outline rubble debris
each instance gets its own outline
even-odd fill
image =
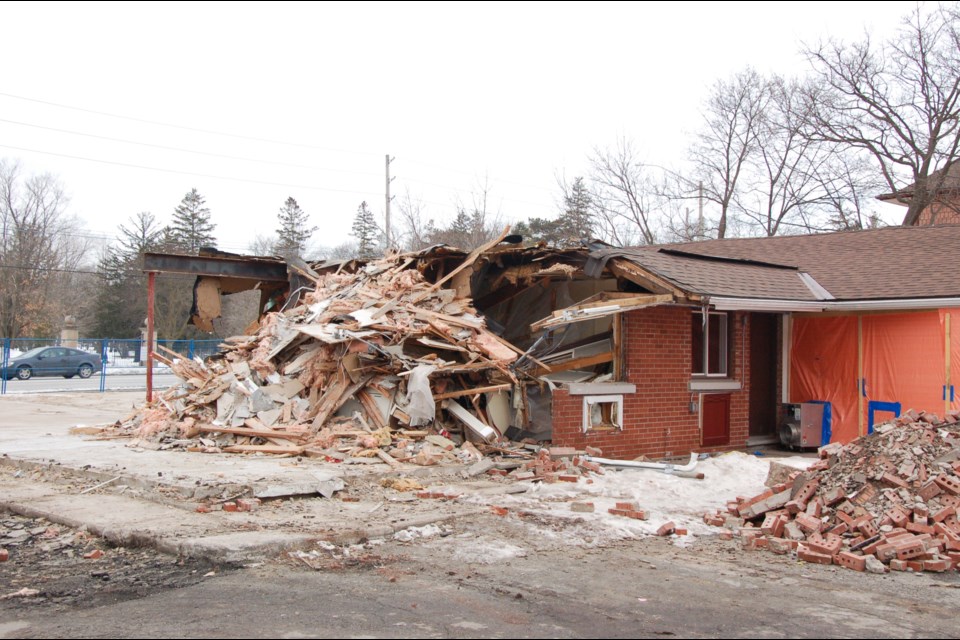
[[[134,446],[202,452],[314,457],[333,462],[359,462],[359,458],[374,458],[395,467],[404,462],[427,465],[468,461],[476,446],[461,455],[464,444],[491,445],[502,437],[485,409],[486,395],[516,388],[522,374],[510,368],[522,352],[491,332],[458,288],[441,288],[455,273],[431,284],[406,256],[394,256],[371,262],[351,274],[340,270],[312,274],[314,290],[301,296],[298,305],[266,314],[253,334],[226,338],[218,355],[205,361],[184,358],[161,347],[159,356],[183,382],[164,392],[157,401],[117,424],[106,436],[131,435]],[[468,268],[479,254],[470,254],[456,271]]]
[[[893,570],[944,572],[960,567],[960,523],[956,514],[960,503],[960,412],[950,412],[943,421],[936,415],[912,411],[876,427],[874,433],[857,439],[844,446],[834,443],[819,449],[820,459],[805,472],[796,471],[758,496],[737,498],[715,513],[704,514],[705,523],[737,530],[746,549],[766,548],[781,555],[793,552],[803,561],[821,564],[833,564],[857,571],[882,573]]]
[[[517,480],[578,482],[579,478],[604,471],[580,450],[543,449],[523,428],[530,426],[532,411],[527,393],[547,383],[536,377],[551,368],[533,356],[533,346],[526,353],[487,327],[487,320],[472,306],[470,268],[500,240],[468,255],[443,249],[421,254],[394,254],[362,264],[355,261],[300,270],[308,283],[290,305],[267,313],[243,335],[225,338],[218,354],[205,360],[187,359],[160,346],[157,355],[182,381],[99,435],[104,438],[131,437],[129,446],[155,450],[308,458],[336,464],[385,464],[398,471],[405,465],[464,465],[466,478],[486,474]],[[513,279],[540,277],[570,278],[570,271],[555,261],[571,258],[551,253],[530,262],[536,268],[516,267]],[[314,487],[285,487],[286,493],[316,493]],[[277,492],[255,492],[256,498],[273,498]],[[327,496],[341,487],[325,487],[320,493]],[[510,431],[520,442],[503,438]]]

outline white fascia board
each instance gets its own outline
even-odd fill
[[[716,297],[712,296],[709,300],[710,304],[718,311],[748,311],[771,312],[819,312],[824,311],[829,303],[821,301],[801,301],[769,299],[733,298]]]
[[[790,300],[710,297],[710,303],[718,311],[796,312],[857,311],[888,311],[936,309],[954,307],[960,307],[960,297],[944,298],[894,299],[859,301],[796,301]]]

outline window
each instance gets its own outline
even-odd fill
[[[691,351],[692,363],[692,371],[693,375],[728,376],[728,317],[726,313],[710,312],[706,314],[707,322],[704,322],[704,313],[695,311],[692,315],[691,327],[692,347]]]
[[[592,430],[622,430],[623,418],[623,395],[600,395],[596,396],[583,396],[583,428],[584,432]]]

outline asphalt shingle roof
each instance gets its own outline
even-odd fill
[[[817,300],[817,296],[801,279],[800,272],[808,273],[837,300],[861,300],[947,297],[960,296],[960,225],[890,227],[872,230],[839,232],[815,235],[728,239],[645,247],[609,251],[623,256],[691,292],[708,295],[799,300]],[[753,262],[745,263],[708,259],[712,257]]]

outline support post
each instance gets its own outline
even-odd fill
[[[949,413],[952,407],[952,389],[951,350],[952,346],[951,329],[951,313],[947,312],[944,317],[945,339],[944,347],[945,349],[945,361],[944,416]]]
[[[866,434],[864,420],[864,399],[865,395],[864,372],[863,366],[864,362],[863,337],[863,316],[859,314],[857,318],[858,338],[858,371],[857,386],[858,414],[858,436],[862,436]]]
[[[154,335],[154,318],[155,284],[156,272],[150,271],[148,275],[147,325],[146,376],[146,402],[151,403],[153,399],[153,357]]]

